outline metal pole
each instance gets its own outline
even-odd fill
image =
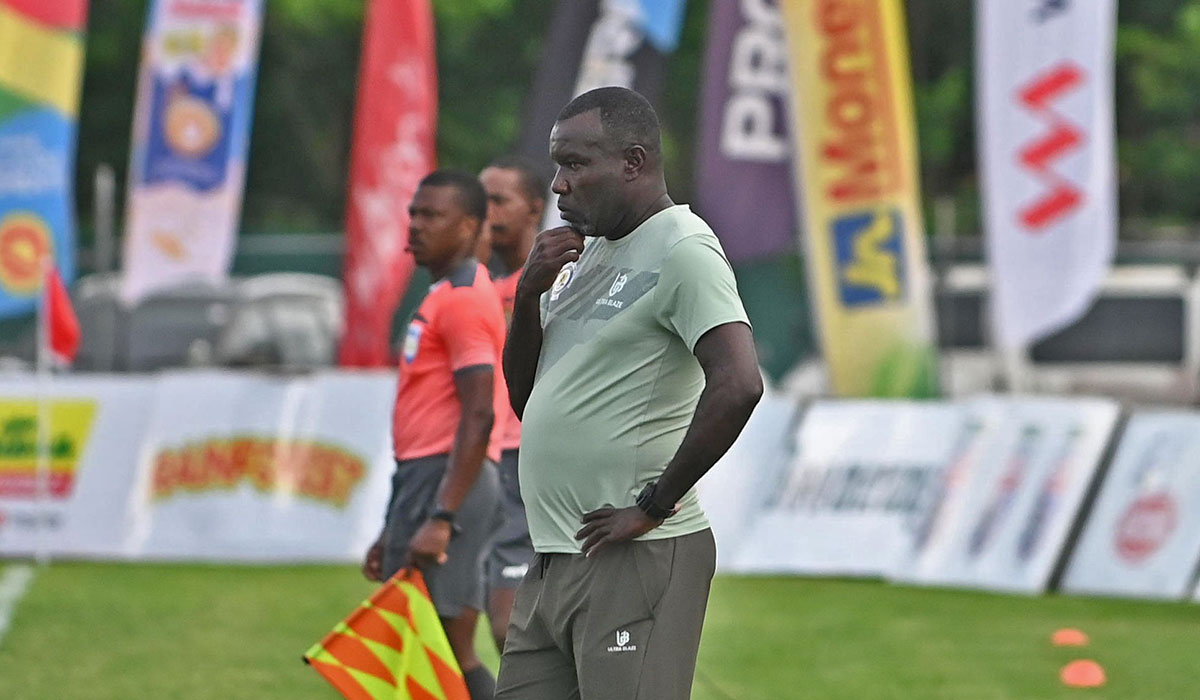
[[[35,471],[35,510],[37,514],[37,539],[35,551],[35,561],[41,566],[49,563],[48,533],[51,519],[49,500],[51,409],[48,393],[50,378],[49,333],[48,274],[54,262],[50,256],[44,256],[42,263],[42,288],[37,307],[36,392],[37,433]]]
[[[114,270],[115,232],[115,212],[116,182],[114,169],[108,163],[101,163],[96,170],[94,180],[94,270],[99,273],[106,273]]]

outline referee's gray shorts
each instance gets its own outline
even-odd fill
[[[502,491],[502,509],[504,522],[492,543],[487,563],[488,591],[514,589],[519,586],[534,555],[534,551],[528,528],[527,518],[518,483],[518,450],[504,450],[498,465],[499,478]]]
[[[715,570],[716,549],[711,531],[707,530],[664,540],[626,542],[607,547],[590,559],[578,554],[537,554],[516,595],[498,678],[495,700],[688,700],[690,694],[711,579]]]
[[[500,489],[495,464],[485,459],[477,479],[458,510],[455,522],[457,530],[450,542],[445,563],[424,568],[422,572],[439,617],[456,618],[466,609],[484,610],[484,569],[492,538],[500,524]],[[409,542],[419,528],[436,509],[436,493],[448,466],[449,456],[444,454],[409,460],[397,460],[397,468],[393,478],[393,498],[386,517],[382,565],[383,574],[386,580],[409,563]]]

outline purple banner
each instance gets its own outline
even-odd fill
[[[738,262],[763,258],[796,250],[796,213],[786,101],[790,90],[782,25],[777,3],[772,0],[713,0],[710,5],[707,47],[704,70],[694,209],[713,227],[731,261]]]

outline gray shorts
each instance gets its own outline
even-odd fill
[[[518,482],[518,450],[505,450],[498,465],[500,485],[503,493],[502,507],[504,522],[493,542],[487,563],[487,578],[489,590],[518,588],[534,555],[534,551],[528,528],[527,520]]]
[[[690,695],[709,590],[715,568],[716,550],[711,530],[668,539],[617,544],[589,559],[577,554],[537,554],[516,595],[497,683],[496,700],[687,700]]]
[[[500,488],[495,464],[486,459],[478,477],[458,511],[455,523],[458,529],[447,548],[447,562],[422,570],[439,617],[456,618],[467,608],[484,610],[484,567],[491,540],[500,523]],[[387,514],[382,562],[383,574],[386,580],[408,564],[408,545],[417,530],[436,509],[436,494],[448,465],[448,454],[398,461],[393,480],[393,496]]]

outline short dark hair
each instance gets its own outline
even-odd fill
[[[487,199],[485,190],[476,176],[465,171],[454,169],[439,169],[425,176],[419,183],[419,187],[452,187],[456,189],[458,202],[465,213],[479,219],[481,223],[486,219],[487,211]]]
[[[608,146],[621,150],[633,144],[642,145],[648,153],[661,154],[661,138],[659,118],[648,100],[636,91],[622,87],[611,86],[594,89],[577,96],[561,110],[556,120],[560,122],[596,109],[600,109],[600,118]]]
[[[521,192],[531,201],[545,201],[548,183],[538,168],[530,159],[516,155],[508,155],[493,160],[487,167],[513,171],[519,174]]]

